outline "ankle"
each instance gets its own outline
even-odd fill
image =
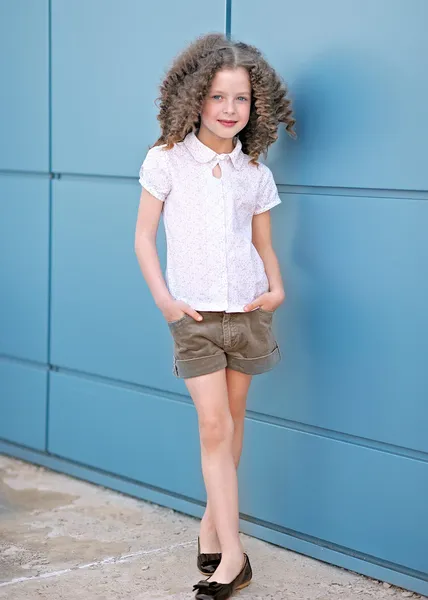
[[[222,555],[222,561],[229,563],[242,563],[244,560],[244,550],[242,545],[232,548],[230,547],[223,550]]]
[[[207,532],[206,530],[201,530],[199,534],[199,551],[202,553],[221,553],[221,548],[217,533],[214,529]]]

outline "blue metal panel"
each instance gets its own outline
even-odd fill
[[[49,61],[48,0],[3,0],[0,4],[0,70],[1,93],[0,98],[0,169],[10,169],[48,172],[49,168],[49,103],[48,99]]]
[[[283,203],[272,216],[273,232],[285,282],[287,299],[274,318],[284,358],[282,367],[254,381],[249,404],[253,410],[312,425],[422,451],[428,453],[427,425],[428,419],[428,375],[426,358],[428,354],[428,283],[425,275],[428,269],[428,202],[416,200],[293,194],[282,194]]]
[[[184,383],[175,379],[172,373],[172,350],[173,342],[164,318],[156,307],[142,276],[134,250],[134,236],[140,190],[135,182],[66,179],[53,181],[52,285],[51,360],[53,364],[159,388],[186,392]],[[161,226],[159,243],[161,263],[165,265],[165,244],[163,228]]]
[[[175,493],[204,500],[205,493],[200,466],[200,455],[197,419],[195,408],[189,403],[166,398],[159,395],[152,395],[114,385],[59,373],[51,373],[50,392],[49,451],[57,455]]]
[[[47,380],[47,374],[45,369],[0,358],[0,438],[39,450],[45,450],[46,424]]]
[[[246,443],[240,469],[240,507],[243,514],[280,527],[298,536],[341,547],[345,550],[371,556],[379,561],[399,564],[405,568],[428,572],[428,557],[425,551],[426,531],[422,524],[428,522],[428,462],[402,457],[282,426],[246,419]],[[195,409],[187,403],[64,374],[51,373],[49,451],[57,455],[200,501],[206,499],[200,472],[198,429]]]
[[[52,60],[53,140],[53,171],[135,176],[149,145],[154,142],[158,134],[155,100],[161,79],[173,56],[183,48],[196,36],[208,30],[224,30],[224,2],[213,3],[209,10],[201,10],[200,0],[164,1],[150,4],[136,0],[72,0],[52,0],[53,53]]]
[[[0,353],[42,362],[47,362],[48,322],[49,221],[49,179],[40,177],[20,175],[1,175],[0,180],[0,279],[1,283],[0,336]]]
[[[317,541],[322,545],[332,544],[343,547],[345,553],[360,553],[375,562],[397,567],[401,570],[412,569],[419,571],[426,579],[428,575],[427,533],[428,513],[428,461],[416,460],[341,441],[291,428],[248,420],[240,484],[240,509],[245,514],[286,529],[290,533]]]
[[[278,183],[290,184],[428,190],[428,172],[425,159],[428,153],[428,122],[426,118],[426,99],[428,95],[428,37],[425,32],[428,19],[428,3],[424,0],[413,0],[410,5],[404,0],[361,0],[357,2],[302,0],[296,3],[289,0],[233,0],[232,5],[232,36],[259,46],[288,84],[298,123],[296,129],[300,139],[295,142],[283,134],[270,151],[269,158]]]

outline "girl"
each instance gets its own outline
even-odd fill
[[[207,493],[207,503],[198,538],[197,567],[210,577],[195,584],[196,598],[224,600],[251,582],[252,570],[240,540],[237,471],[242,449],[246,400],[252,376],[272,369],[281,359],[279,348],[272,331],[272,316],[285,298],[278,260],[272,247],[269,210],[281,202],[271,171],[256,159],[277,139],[278,124],[284,123],[288,133],[294,137],[292,111],[284,83],[255,47],[239,42],[233,42],[221,34],[212,33],[198,38],[176,58],[161,85],[159,119],[162,135],[148,151],[140,170],[141,196],[136,226],[135,249],[141,270],[157,305],[167,322],[174,342],[173,373],[184,381],[197,410],[201,450],[202,471]],[[167,241],[167,267],[164,281],[156,248],[156,235],[162,211]]]

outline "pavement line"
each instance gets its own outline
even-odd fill
[[[16,578],[5,582],[0,583],[0,588],[7,586],[34,580],[38,580],[57,577],[70,572],[88,568],[101,566],[107,564],[118,564],[127,562],[134,558],[161,552],[170,551],[177,548],[185,547],[195,543],[192,541],[166,547],[145,551],[140,551],[124,555],[114,556],[108,557],[102,560],[72,567],[67,569],[40,574],[33,576]]]

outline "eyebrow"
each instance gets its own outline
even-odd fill
[[[251,92],[249,91],[244,91],[246,92],[240,92],[236,94],[238,95],[250,95]],[[225,94],[224,93],[224,92],[220,90],[213,90],[212,94],[213,93]]]

